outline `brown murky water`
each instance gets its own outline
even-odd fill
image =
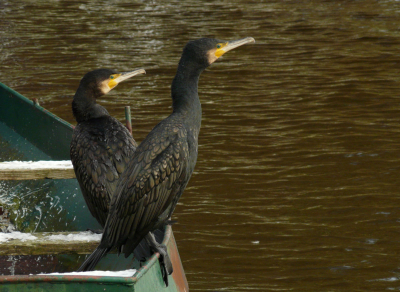
[[[101,102],[115,117],[123,119],[123,106],[131,105],[134,118],[134,137],[140,142],[155,124],[171,112],[171,103],[169,89],[182,48],[189,39],[207,36],[230,40],[248,36],[256,38],[256,45],[247,45],[229,53],[210,67],[201,77],[199,91],[203,106],[203,116],[198,162],[193,176],[174,214],[179,223],[173,227],[191,291],[400,291],[400,199],[398,179],[400,168],[399,92],[400,88],[400,2],[395,0],[377,1],[221,1],[217,2],[181,1],[22,1],[0,0],[0,81],[30,98],[39,98],[43,106],[70,122],[74,122],[70,107],[71,99],[81,77],[89,70],[106,67],[124,71],[139,67],[145,68],[147,73],[121,85]]]

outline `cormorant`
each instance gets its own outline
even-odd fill
[[[72,110],[78,124],[74,129],[70,149],[70,154],[76,176],[81,188],[83,196],[91,213],[103,228],[107,218],[110,202],[120,176],[127,166],[137,148],[137,144],[126,127],[108,113],[104,107],[96,103],[96,99],[107,93],[114,88],[121,82],[136,75],[145,73],[145,69],[138,69],[130,72],[122,73],[107,69],[97,69],[86,74],[81,80],[72,102]]]
[[[249,42],[254,42],[253,38],[249,37],[234,41],[223,41],[215,39],[204,38],[188,42],[183,51],[171,89],[173,105],[173,111],[171,115],[159,123],[148,135],[138,147],[134,156],[118,183],[116,191],[112,199],[109,213],[100,244],[81,266],[78,271],[93,270],[100,259],[115,247],[128,257],[144,237],[154,250],[160,252],[160,262],[165,264],[162,268],[165,283],[168,285],[167,274],[172,273],[172,266],[167,253],[165,245],[157,244],[151,231],[171,223],[170,218],[193,172],[196,163],[198,150],[198,138],[201,122],[202,111],[198,93],[198,82],[200,73],[226,52]]]

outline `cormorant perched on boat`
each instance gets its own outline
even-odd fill
[[[255,41],[251,37],[230,42],[214,39],[204,38],[188,42],[184,49],[177,71],[171,87],[173,106],[173,113],[154,128],[137,148],[134,158],[130,162],[118,183],[115,194],[112,199],[109,213],[100,244],[81,266],[78,271],[93,270],[100,259],[110,251],[115,248],[124,253],[127,258],[144,237],[155,251],[160,252],[160,263],[164,262],[164,280],[167,284],[167,274],[172,273],[172,266],[167,253],[165,245],[158,244],[155,240],[152,231],[168,224],[175,207],[189,180],[196,164],[198,148],[198,137],[200,129],[202,112],[198,92],[198,82],[200,73],[226,52],[244,44]]]
[[[116,119],[110,115],[105,108],[96,103],[96,99],[107,93],[114,88],[121,82],[136,75],[145,73],[145,69],[138,69],[130,72],[122,73],[107,69],[97,69],[86,74],[81,80],[72,102],[72,110],[78,124],[74,129],[70,149],[70,154],[76,176],[81,188],[84,198],[91,213],[104,228],[107,217],[111,198],[115,191],[118,180],[132,158],[137,146],[137,144],[126,127]]]

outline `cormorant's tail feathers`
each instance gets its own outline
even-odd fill
[[[98,263],[110,250],[111,249],[97,247],[95,251],[88,257],[77,271],[79,272],[84,271],[92,271]]]

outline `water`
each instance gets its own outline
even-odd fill
[[[192,178],[174,214],[174,232],[191,291],[385,291],[400,290],[400,209],[400,198],[398,188],[400,130],[398,120],[400,106],[398,98],[400,80],[400,1],[221,1],[214,3],[194,1],[110,1],[102,2],[54,1],[10,1],[0,0],[0,81],[30,98],[39,98],[42,105],[67,121],[74,122],[70,107],[72,97],[82,76],[92,69],[106,67],[124,71],[142,67],[148,72],[120,85],[101,101],[111,114],[123,120],[123,106],[131,104],[135,139],[140,142],[152,128],[171,111],[170,87],[183,46],[190,39],[207,36],[230,40],[250,36],[256,38],[256,44],[244,46],[226,54],[201,75],[199,89],[203,110],[198,162]]]

